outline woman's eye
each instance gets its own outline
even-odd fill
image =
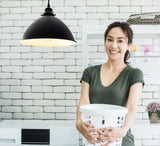
[[[113,40],[108,38],[107,41],[111,41]]]
[[[124,41],[122,40],[118,40],[119,43],[122,43]]]

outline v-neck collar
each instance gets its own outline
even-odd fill
[[[118,80],[121,75],[126,69],[126,67],[127,69],[129,65],[126,66],[120,73],[117,77],[110,85],[106,86],[103,85],[101,79],[101,69],[102,65],[103,64],[99,65],[99,77],[100,85],[106,88],[109,88],[110,87]]]

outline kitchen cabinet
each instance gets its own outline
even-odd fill
[[[75,125],[75,121],[52,120],[44,120],[46,121],[40,120],[5,120],[0,123],[0,146],[23,146],[23,145],[27,146],[27,145],[31,146],[35,145],[56,146],[78,146],[79,142],[79,132],[76,130]],[[26,137],[28,133],[28,138],[31,138],[31,142],[30,140],[25,138],[25,144],[23,140],[24,132],[23,134],[24,128],[27,132],[26,133]],[[47,141],[46,140],[42,141],[46,135],[41,136],[44,132],[49,135],[48,143],[43,143]],[[39,130],[36,134],[35,136],[34,132],[38,130]],[[30,130],[33,133],[29,133]],[[37,143],[38,141],[39,143],[39,144]],[[32,134],[32,138],[31,136]]]

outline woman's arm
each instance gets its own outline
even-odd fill
[[[127,101],[128,114],[126,116],[125,121],[122,128],[123,128],[126,133],[127,133],[127,132],[133,123],[135,119],[137,110],[138,102],[140,98],[142,90],[142,83],[138,83],[134,84],[133,86],[131,86],[129,94],[128,103]]]
[[[94,144],[96,143],[94,142],[99,142],[94,138],[98,138],[100,136],[96,134],[90,134],[93,132],[97,132],[96,128],[95,130],[93,126],[93,125],[90,124],[86,122],[83,122],[81,119],[81,113],[79,112],[80,106],[87,104],[90,104],[89,97],[89,91],[90,85],[87,83],[83,81],[82,80],[81,91],[81,95],[80,100],[77,107],[77,116],[76,127],[78,131],[80,131],[83,136],[87,139],[89,143]]]
[[[90,85],[87,83],[83,81],[82,80],[81,89],[81,95],[80,100],[77,107],[77,122],[76,127],[78,123],[81,122],[81,113],[79,112],[80,106],[87,104],[90,104],[89,97],[89,89]]]
[[[101,138],[101,141],[106,142],[110,142],[105,145],[106,146],[107,146],[111,143],[112,143],[118,139],[124,137],[127,133],[127,132],[132,125],[135,119],[137,110],[138,103],[142,90],[142,83],[137,83],[133,85],[130,88],[129,95],[127,103],[128,112],[125,118],[124,124],[123,124],[122,128],[111,127],[105,128],[104,127],[103,131],[111,131],[107,133],[101,132],[100,131],[100,135],[104,135],[106,137]]]

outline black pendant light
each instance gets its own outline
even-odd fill
[[[32,46],[49,47],[57,47],[75,45],[76,43],[76,42],[70,30],[69,29],[62,21],[55,17],[55,15],[50,7],[50,1],[48,0],[48,4],[43,15],[29,26],[27,30],[25,32],[23,36],[23,41],[22,39],[21,44],[26,45]]]

